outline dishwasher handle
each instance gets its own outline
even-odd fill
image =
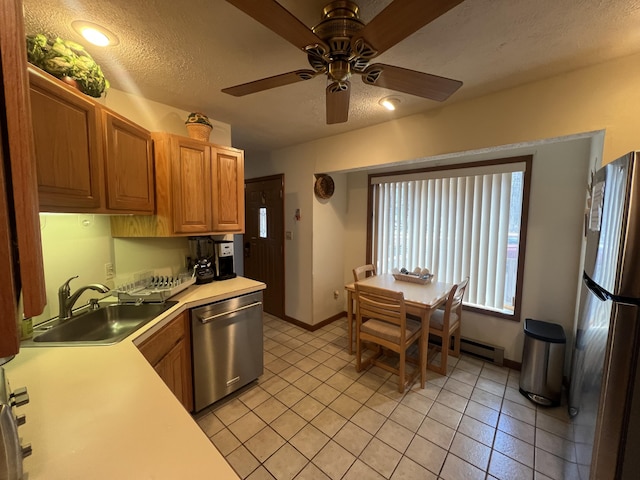
[[[225,311],[214,315],[209,316],[204,318],[198,315],[198,320],[203,324],[208,323],[218,318],[230,315],[247,309],[257,307],[262,305],[262,302],[258,301],[229,311]]]

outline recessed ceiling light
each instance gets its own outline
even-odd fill
[[[391,111],[395,110],[400,103],[400,99],[397,97],[385,97],[379,101],[379,104],[388,110]]]
[[[76,20],[71,23],[74,30],[80,34],[89,42],[94,45],[103,47],[116,45],[120,42],[116,35],[111,32],[107,29],[99,25],[86,21]]]

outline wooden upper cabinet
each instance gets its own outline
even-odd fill
[[[150,133],[142,128],[108,110],[102,109],[102,117],[105,134],[105,166],[107,199],[106,204],[108,210],[123,210],[129,212],[135,211],[153,213],[155,204],[153,158],[152,143]]]
[[[118,237],[182,236],[239,233],[244,233],[244,151],[233,148],[215,145],[181,136],[164,133],[153,133],[155,166],[156,196],[156,216],[147,218],[132,216],[111,218],[111,236]]]
[[[35,140],[38,187],[41,211],[76,213],[152,214],[154,210],[154,183],[152,142],[150,132],[112,111],[52,76],[33,67],[29,67],[32,121]]]
[[[57,85],[47,78],[33,69],[29,69],[33,130],[35,143],[36,161],[40,207],[42,211],[87,211],[101,207],[101,186],[102,178],[101,139],[98,133],[98,120],[94,103],[88,97]]]
[[[219,232],[244,232],[244,218],[245,214],[244,203],[244,153],[240,150],[228,148],[217,147],[212,149],[213,177],[213,230]]]
[[[171,177],[173,201],[172,206],[172,214],[174,229],[174,233],[186,233],[191,234],[206,233],[212,231],[212,210],[211,195],[212,187],[211,152],[209,146],[197,141],[175,137],[171,143],[170,151],[171,155],[170,161],[172,170]]]

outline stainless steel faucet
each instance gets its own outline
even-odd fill
[[[71,280],[79,277],[75,276],[68,279],[63,285],[59,287],[58,293],[59,307],[59,314],[58,316],[59,320],[65,320],[71,318],[73,313],[72,309],[75,303],[83,292],[89,289],[98,291],[105,294],[110,292],[110,288],[103,284],[98,283],[94,284],[90,284],[79,288],[77,291],[72,294],[69,284]]]

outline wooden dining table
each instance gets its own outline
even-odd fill
[[[445,303],[453,284],[432,281],[425,284],[396,280],[392,274],[380,274],[360,280],[356,283],[364,284],[395,291],[401,291],[404,296],[407,313],[420,317],[423,325],[421,342],[423,342],[426,353],[427,348],[430,317],[432,312]],[[355,282],[344,286],[348,293],[347,317],[349,328],[349,354],[353,353],[353,333]],[[424,388],[424,379],[426,375],[426,370],[429,366],[425,355],[421,369],[422,388]],[[439,367],[434,367],[433,370],[439,371]]]

